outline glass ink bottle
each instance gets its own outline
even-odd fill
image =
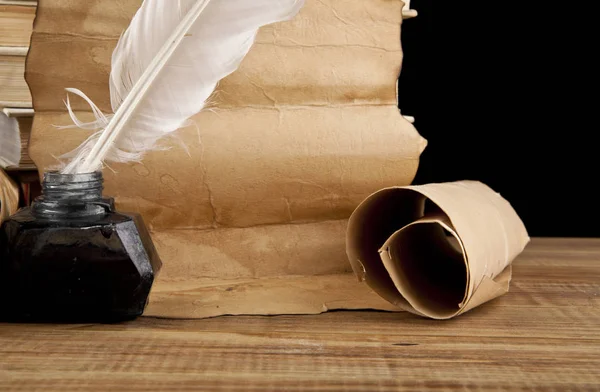
[[[45,172],[42,184],[42,194],[28,207],[21,209],[2,224],[0,231],[0,321],[37,322],[115,322],[137,318],[144,312],[153,282],[162,265],[147,229],[140,215],[116,212],[113,198],[102,198],[103,182],[102,172],[82,174],[61,174],[57,172]]]

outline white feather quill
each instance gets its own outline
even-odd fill
[[[201,111],[220,80],[235,71],[252,46],[259,27],[292,18],[303,6],[304,0],[145,0],[120,39],[112,55],[110,82],[111,104],[114,114],[107,117],[83,92],[76,89],[66,90],[80,96],[89,103],[96,118],[94,122],[85,123],[78,120],[71,108],[67,97],[67,107],[76,127],[98,130],[74,151],[63,156],[72,160],[62,169],[62,173],[85,173],[101,169],[105,161],[125,162],[139,161],[145,152],[157,148],[157,141],[184,126],[191,116]]]

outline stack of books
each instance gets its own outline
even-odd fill
[[[38,192],[39,184],[36,167],[28,153],[28,147],[34,113],[30,91],[25,79],[25,64],[30,42],[33,24],[36,15],[37,1],[17,0],[0,0],[0,118],[0,160],[0,164],[11,177],[20,184],[22,195],[21,201],[23,205],[28,205]]]
[[[31,95],[24,77],[26,56],[28,51],[37,2],[33,1],[22,1],[0,0],[0,107],[32,108]]]

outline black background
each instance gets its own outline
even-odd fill
[[[467,179],[483,181],[503,196],[511,203],[523,220],[531,236],[565,236],[600,237],[600,217],[595,189],[599,173],[597,169],[599,118],[594,121],[591,114],[597,111],[597,92],[583,70],[587,61],[576,56],[587,25],[581,16],[573,17],[574,10],[549,2],[525,8],[523,2],[413,0],[411,6],[419,12],[419,17],[404,21],[402,40],[405,55],[399,83],[399,105],[403,114],[416,116],[415,128],[429,141],[414,183],[419,184]],[[588,48],[597,52],[598,42]]]

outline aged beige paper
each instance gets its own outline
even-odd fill
[[[315,313],[338,308],[366,308],[389,309],[393,307],[355,279],[346,258],[344,241],[347,218],[364,198],[381,187],[411,184],[426,142],[412,125],[402,117],[397,107],[397,82],[402,62],[401,30],[403,2],[384,0],[353,2],[345,0],[308,0],[298,16],[290,21],[265,27],[239,70],[222,81],[209,104],[210,109],[193,118],[195,125],[179,131],[179,140],[165,140],[168,150],[149,153],[141,164],[113,165],[104,171],[106,195],[115,197],[118,210],[141,213],[150,230],[164,265],[153,291],[147,315],[175,317],[205,317],[223,314]],[[90,133],[75,129],[58,130],[55,126],[71,123],[63,103],[66,86],[80,89],[105,111],[110,111],[108,79],[112,49],[142,0],[83,1],[57,0],[39,2],[25,76],[32,92],[35,111],[30,154],[42,172],[56,163],[55,157],[79,145]],[[89,106],[72,96],[73,107],[82,119],[89,118]]]

